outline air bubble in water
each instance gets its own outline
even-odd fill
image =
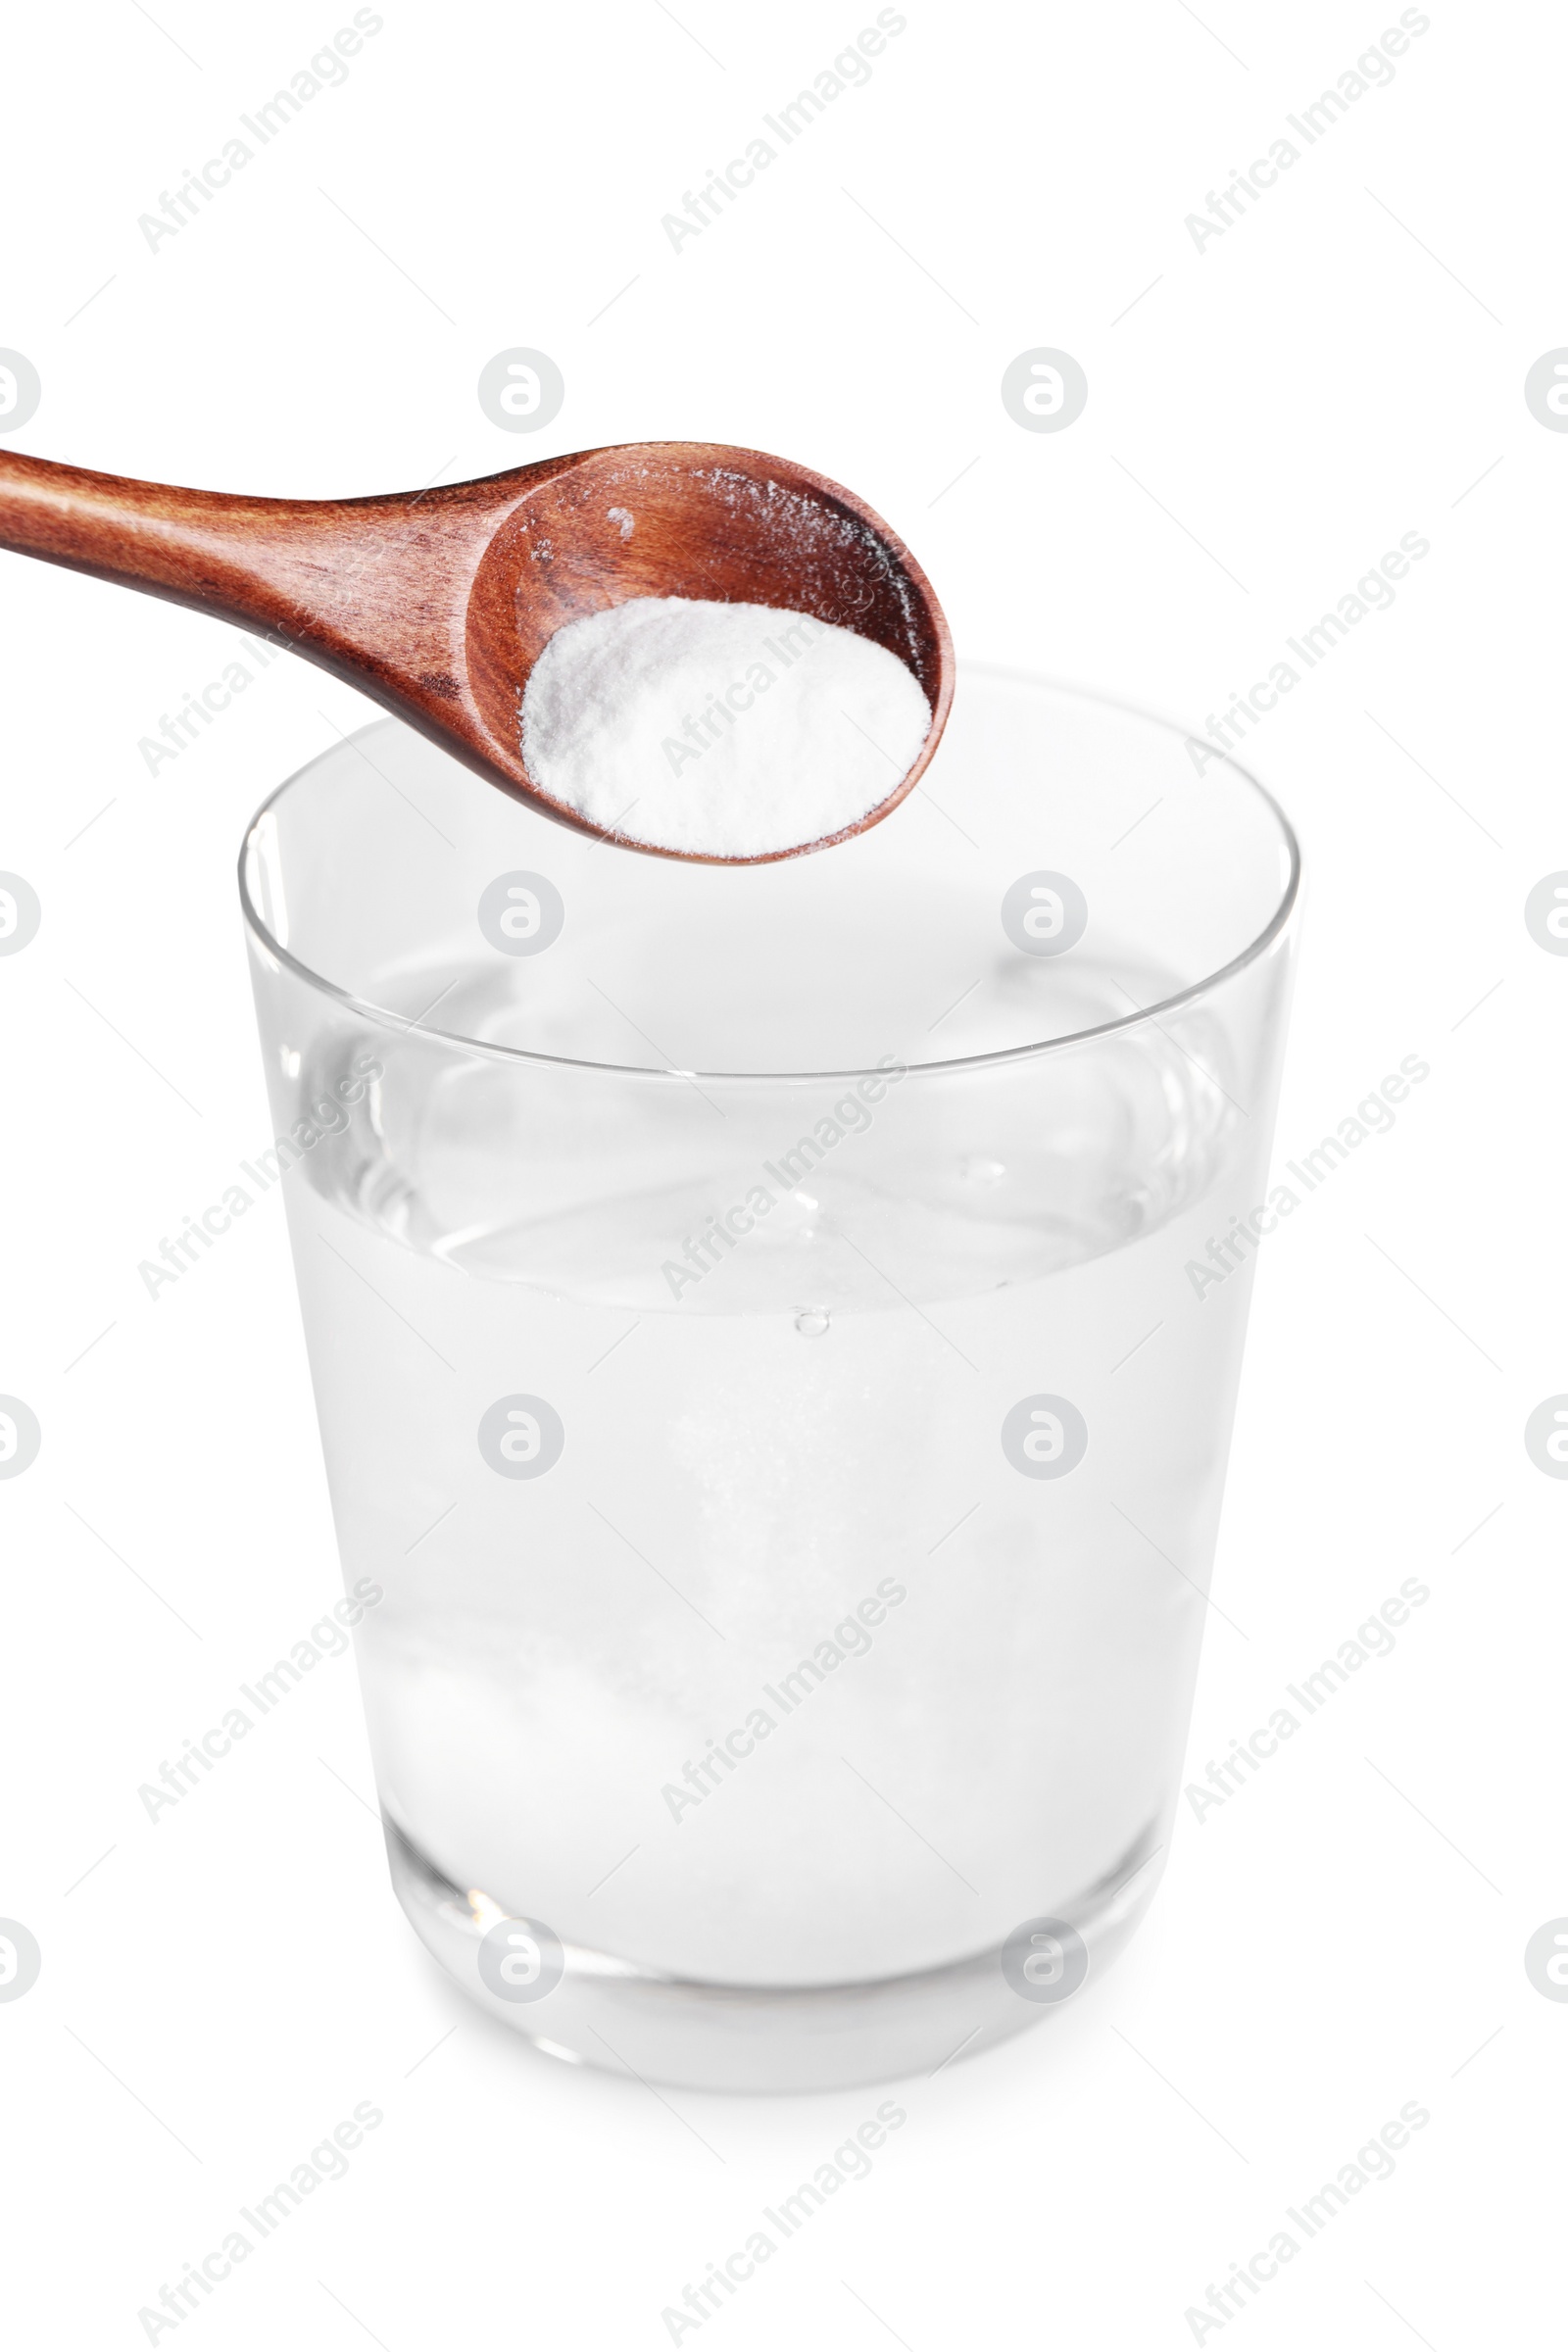
[[[801,1336],[813,1339],[826,1335],[830,1327],[830,1312],[825,1309],[809,1309],[799,1312],[795,1319],[795,1329]]]

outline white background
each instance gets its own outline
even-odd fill
[[[1432,553],[1259,727],[1251,757],[1301,825],[1313,875],[1278,1153],[1298,1156],[1411,1053],[1432,1078],[1270,1242],[1260,1268],[1214,1592],[1187,1773],[1196,1780],[1411,1575],[1431,1600],[1238,1796],[1178,1828],[1165,1886],[1129,1955],[1059,2017],[981,2060],[896,2087],[907,2125],[703,2332],[705,2345],[1189,2344],[1188,2311],[1409,2100],[1431,2123],[1220,2334],[1271,2346],[1537,2343],[1554,2319],[1564,2007],[1526,1981],[1526,1939],[1568,1908],[1560,1809],[1563,1487],[1526,1458],[1525,1415],[1563,1389],[1561,960],[1526,935],[1525,894],[1568,859],[1560,716],[1566,438],[1528,413],[1525,370],[1568,336],[1560,220],[1564,20],[1546,7],[1453,5],[1241,221],[1199,251],[1183,221],[1399,17],[1374,0],[1023,8],[910,1],[906,31],[721,220],[674,254],[660,220],[874,18],[856,0],[503,9],[394,0],[354,65],[180,233],[150,252],[136,220],[350,19],[327,0],[234,12],[192,0],[100,0],[11,26],[0,338],[39,368],[43,404],[11,446],[111,471],[262,493],[327,496],[454,480],[601,441],[698,436],[784,451],[855,486],[914,545],[967,652],[1204,720],[1411,530]],[[888,2094],[725,2101],[556,2067],[485,2020],[425,1961],[389,1894],[351,1667],[325,1665],[177,1811],[149,1824],[135,1789],[329,1605],[337,1574],[280,1206],[269,1200],[156,1304],[135,1270],[270,1136],[230,865],[245,817],[276,780],[368,712],[351,692],[281,659],[181,758],[149,776],[137,741],[232,659],[232,630],[7,556],[0,861],[38,890],[44,926],[0,971],[0,1055],[7,1116],[0,1379],[43,1423],[39,1460],[0,1490],[1,1904],[43,1947],[39,1983],[0,2011],[7,2329],[21,2342],[142,2343],[136,2313],[362,2100],[385,2115],[353,2161],[174,2332],[220,2345],[664,2344],[661,2314]],[[564,412],[533,441],[496,430],[474,398],[482,364],[510,345],[542,347],[565,372]],[[1068,431],[1025,433],[1001,406],[1004,367],[1040,344],[1079,358],[1091,398]]]

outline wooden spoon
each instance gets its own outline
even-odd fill
[[[580,452],[456,486],[342,501],[291,501],[218,494],[104,475],[13,453],[0,453],[0,545],[248,625],[365,692],[495,784],[576,831],[619,840],[544,791],[520,759],[519,704],[531,668],[552,633],[568,621],[637,597],[745,601],[798,612],[849,628],[893,652],[915,675],[933,711],[919,756],[880,804],[832,841],[878,822],[912,789],[933,755],[952,703],[954,655],[946,618],[925,575],[894,532],[852,493],[801,466],[745,449],[658,441]],[[757,858],[702,862],[761,862],[827,845],[817,841]]]

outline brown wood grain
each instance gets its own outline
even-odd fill
[[[913,788],[935,749],[953,698],[953,649],[944,614],[922,571],[892,530],[849,491],[789,461],[716,444],[646,443],[580,452],[455,486],[343,501],[268,500],[147,483],[0,451],[0,546],[241,623],[343,678],[501,787],[584,834],[600,830],[543,792],[526,773],[518,745],[520,697],[543,645],[563,623],[636,597],[672,596],[767,604],[848,627],[894,652],[916,676],[932,708],[932,727],[918,760],[885,802],[847,833],[876,821]]]

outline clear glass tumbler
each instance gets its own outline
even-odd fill
[[[1298,905],[1298,848],[1274,802],[1236,764],[1161,723],[1024,680],[969,669],[928,778],[888,822],[823,855],[741,870],[666,861],[568,834],[518,807],[397,722],[375,723],[282,786],[248,832],[240,877],[293,1250],[396,1889],[421,1938],[478,2002],[555,2054],[695,2086],[796,2089],[868,2082],[986,2047],[1071,1998],[1131,1933],[1157,1882],[1177,1793],[1256,1248],[1275,1222],[1266,1177]]]

